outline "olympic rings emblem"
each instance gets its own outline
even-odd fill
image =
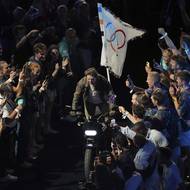
[[[106,39],[106,41],[110,43],[111,47],[113,50],[114,51],[118,50],[124,47],[126,43],[126,36],[125,32],[121,29],[118,29],[114,31],[113,30],[112,28],[113,33],[111,34],[109,39]],[[117,42],[117,45],[114,45],[114,41],[117,40],[117,35],[120,35],[122,40],[119,41],[121,42]],[[112,23],[109,22],[106,26],[106,29],[110,31],[112,24]],[[109,27],[110,29],[108,29]]]

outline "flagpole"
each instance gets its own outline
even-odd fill
[[[109,83],[111,84],[110,75],[109,71],[109,67],[107,66],[106,65],[107,78]]]

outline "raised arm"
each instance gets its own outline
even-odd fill
[[[171,39],[168,35],[164,28],[158,28],[158,33],[162,35],[163,36],[159,39],[164,39],[168,47],[168,48],[173,49],[177,49],[175,45]]]

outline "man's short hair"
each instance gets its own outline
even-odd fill
[[[153,91],[152,96],[153,99],[156,100],[158,105],[163,105],[165,101],[165,98],[167,97],[165,97],[163,92],[162,89],[157,89]]]
[[[139,100],[137,100],[139,104],[143,106],[145,108],[151,107],[152,106],[151,99],[148,97],[150,96],[148,96],[144,93],[142,93],[137,99]]]
[[[182,62],[184,62],[182,63],[186,62],[185,57],[184,57],[181,55],[172,55],[171,58],[171,60],[173,60],[177,62],[177,63]]]
[[[160,73],[160,83],[166,87],[167,88],[171,87],[170,86],[170,81],[168,77],[163,73]]]
[[[45,51],[47,50],[47,46],[45,44],[41,43],[36,43],[33,47],[33,51],[34,53],[38,53],[44,51]]]
[[[184,67],[185,65],[186,67],[187,62],[184,56],[180,55],[173,55],[171,58],[171,60],[174,60],[178,66],[180,68],[178,69],[183,69]]]
[[[177,77],[186,82],[189,82],[190,80],[190,72],[186,70],[182,70],[184,71],[181,71],[176,74],[176,79]]]
[[[75,37],[77,34],[76,30],[73,28],[68,28],[67,30],[66,28],[65,35],[65,36],[67,39]]]
[[[126,136],[124,135],[120,132],[121,133],[117,133],[117,134],[113,139],[113,140],[119,147],[123,148],[127,148],[128,144],[128,142]]]
[[[64,12],[68,10],[67,6],[63,4],[59,5],[57,8],[57,12],[58,14],[62,12],[63,10]]]
[[[134,137],[133,140],[135,144],[139,147],[140,147],[145,144],[147,140],[146,139],[142,134],[137,133]]]
[[[88,69],[84,71],[84,74],[85,76],[90,75],[96,77],[98,74],[97,70],[93,67],[92,67],[88,68]]]
[[[132,106],[132,110],[133,114],[137,116],[139,118],[143,118],[145,114],[145,110],[143,106],[142,105],[138,105],[134,104]]]
[[[146,126],[144,122],[145,121],[141,121],[136,123],[135,124],[132,128],[132,130],[136,132],[137,133],[139,133],[143,135],[144,136],[146,136],[146,132],[147,132]]]
[[[159,82],[160,80],[160,73],[159,73],[155,71],[152,71],[148,73],[148,76],[154,79],[154,81]]]
[[[171,57],[173,54],[172,50],[168,48],[166,49],[165,50],[164,48],[163,53],[169,53],[167,54]]]
[[[0,94],[5,95],[8,93],[12,91],[12,89],[11,85],[4,83],[3,82],[0,86]]]
[[[145,94],[145,92],[143,91],[138,91],[136,92],[132,95],[140,96]]]

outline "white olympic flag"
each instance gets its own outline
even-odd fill
[[[101,64],[103,66],[109,67],[112,72],[118,77],[121,77],[124,63],[125,62],[127,46],[128,41],[144,34],[145,32],[142,30],[137,29],[126,23],[117,18],[107,10],[106,9],[102,7],[102,4],[98,3],[98,11],[100,27],[102,34],[102,41]]]

